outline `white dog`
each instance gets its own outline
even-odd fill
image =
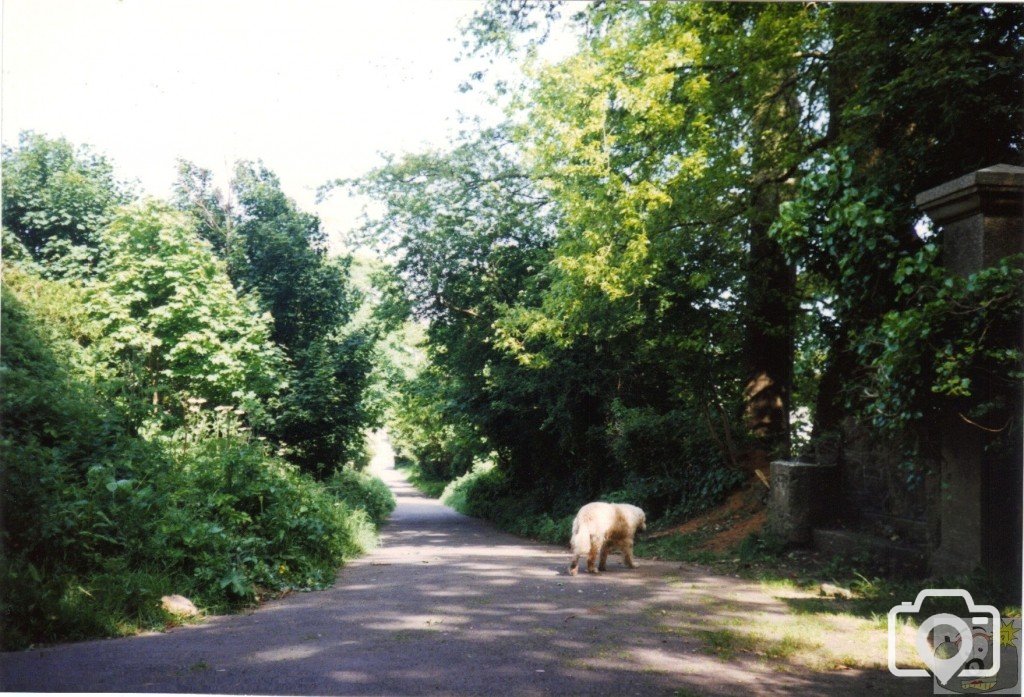
[[[587,571],[595,574],[595,563],[600,555],[597,570],[605,571],[608,553],[614,549],[622,550],[625,565],[631,568],[636,568],[632,555],[634,536],[637,531],[646,529],[645,513],[638,507],[628,504],[618,504],[599,502],[591,502],[582,507],[573,521],[571,545],[573,555],[569,571],[570,575],[576,575],[580,557],[587,554]]]

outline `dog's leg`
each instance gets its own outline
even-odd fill
[[[607,558],[609,554],[610,550],[610,546],[608,544],[604,544],[601,549],[599,563],[598,567],[599,571],[605,571],[606,569]]]
[[[600,545],[596,544],[592,539],[587,560],[587,571],[590,573],[595,573],[598,571],[595,567]]]
[[[590,548],[591,538],[586,526],[580,523],[579,518],[574,521],[570,546],[573,557],[569,570],[570,575],[576,576],[578,569],[579,561],[582,555]]]
[[[624,564],[630,568],[638,568],[634,561],[632,553],[633,551],[633,547],[632,543],[628,542],[623,545]]]

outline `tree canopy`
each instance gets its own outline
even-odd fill
[[[1011,5],[852,5],[626,2],[589,4],[574,13],[578,50],[556,63],[541,63],[534,52],[560,7],[529,3],[490,3],[468,22],[467,52],[513,54],[524,61],[524,88],[509,95],[509,125],[463,138],[448,151],[406,156],[360,178],[355,188],[377,200],[382,210],[363,230],[397,258],[396,272],[416,316],[427,322],[427,367],[409,387],[397,421],[425,446],[419,457],[454,476],[476,459],[494,459],[518,500],[558,506],[558,491],[580,500],[625,491],[657,512],[685,506],[729,483],[709,473],[749,469],[772,457],[811,454],[851,417],[886,426],[883,431],[908,446],[904,486],[917,486],[930,453],[926,402],[956,396],[968,419],[1017,403],[1010,387],[1020,376],[1020,348],[1003,331],[984,331],[1019,315],[1020,275],[1012,263],[964,282],[943,269],[913,201],[918,191],[994,162],[1021,163],[1024,130],[1022,8]],[[980,323],[958,324],[941,310],[950,301],[972,309]],[[998,396],[971,388],[978,371],[1002,375]],[[928,323],[942,335],[923,345],[911,337]],[[996,439],[1013,440],[1021,425],[1013,418]],[[426,425],[444,423],[450,435],[425,437]]]

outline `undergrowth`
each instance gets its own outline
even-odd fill
[[[3,287],[2,354],[0,501],[3,519],[0,553],[0,616],[5,650],[36,644],[126,634],[178,621],[161,610],[161,595],[184,594],[208,612],[229,611],[287,589],[319,589],[333,582],[338,565],[374,546],[376,526],[395,505],[383,482],[353,471],[341,471],[323,485],[299,470],[246,428],[240,408],[203,406],[204,400],[188,400],[183,423],[173,429],[151,422],[134,423],[109,395],[119,387],[85,357],[89,329],[66,308],[74,308],[74,289],[25,274],[6,273]]]
[[[415,466],[405,471],[413,473],[412,483],[428,494],[439,498],[447,505],[464,514],[487,519],[508,532],[551,544],[568,545],[575,513],[588,499],[566,492],[553,497],[549,493],[516,486],[502,470],[489,461],[477,461],[470,471],[447,483],[438,496],[439,481],[425,481],[415,476]],[[674,520],[688,512],[703,510],[719,502],[736,479],[713,471],[696,490],[699,496],[685,500],[669,509],[661,518]],[[681,547],[689,547],[689,541],[680,542],[669,538],[645,541],[642,534],[638,539],[637,549],[640,556],[659,556],[673,558],[682,554]],[[614,502],[628,502],[646,505],[642,487],[626,487],[600,495],[599,500]],[[649,526],[657,526],[657,521],[648,521]]]
[[[517,535],[553,544],[567,544],[571,533],[572,521],[575,514],[574,507],[549,512],[543,502],[525,492],[515,491],[502,471],[489,462],[477,462],[470,471],[449,483],[442,494],[441,501],[464,514],[489,520],[502,529]]]

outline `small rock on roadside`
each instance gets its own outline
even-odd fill
[[[851,599],[855,596],[851,590],[830,584],[826,583],[822,583],[820,586],[820,594],[830,597],[837,597],[845,599]]]
[[[181,595],[176,594],[165,596],[161,597],[161,603],[164,610],[170,614],[187,617],[197,616],[200,612],[193,603],[187,598]]]

